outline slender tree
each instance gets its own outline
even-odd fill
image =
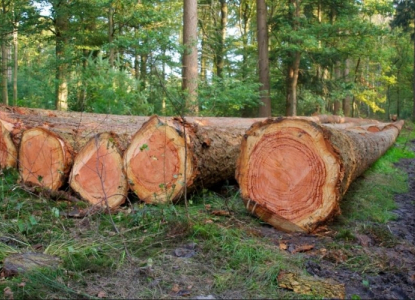
[[[262,104],[259,108],[259,117],[267,117],[271,116],[271,107],[270,90],[269,67],[268,40],[267,10],[265,0],[257,0],[257,32],[258,48],[259,70],[259,75],[261,99]]]
[[[288,63],[286,71],[286,116],[297,116],[297,88],[299,71],[301,56],[301,51],[294,49],[288,52]],[[289,0],[289,21],[294,32],[299,31],[299,20],[301,9],[301,0]],[[296,46],[295,44],[301,42],[292,38],[292,43]]]
[[[1,77],[2,101],[4,104],[8,104],[8,68],[9,58],[8,54],[9,46],[9,37],[11,30],[11,25],[9,21],[10,19],[11,5],[10,1],[1,0],[1,9],[0,18],[2,25],[0,29],[1,65]]]
[[[217,50],[216,58],[216,62],[217,76],[223,79],[224,57],[226,34],[226,29],[228,18],[228,11],[227,0],[220,0],[220,12],[221,10],[220,17],[220,24],[218,30],[218,41],[219,39]]]
[[[197,98],[198,96],[197,92],[198,86],[198,62],[197,39],[197,0],[184,0],[183,15],[183,42],[184,50],[182,58],[182,90],[187,94],[186,107],[191,114],[198,114],[199,109],[198,108]]]
[[[54,14],[54,28],[56,44],[56,98],[55,105],[57,110],[65,111],[68,107],[68,79],[69,73],[66,53],[68,45],[68,34],[70,14],[69,0],[56,0],[52,2]]]

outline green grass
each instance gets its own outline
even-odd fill
[[[23,192],[16,184],[19,175],[14,170],[5,170],[0,177],[0,242],[0,261],[12,253],[39,252],[60,257],[63,263],[57,270],[43,269],[0,280],[0,292],[9,287],[14,294],[14,299],[95,298],[102,290],[111,298],[182,298],[178,293],[189,293],[190,297],[201,295],[212,295],[223,298],[247,298],[310,299],[310,296],[303,296],[278,288],[278,276],[282,270],[307,275],[304,267],[307,257],[301,253],[291,254],[279,248],[278,241],[271,237],[262,235],[259,231],[265,226],[262,222],[248,214],[236,190],[229,187],[228,193],[220,195],[206,190],[190,199],[188,209],[182,204],[153,206],[140,203],[132,197],[129,204],[113,215],[99,213],[81,218],[70,218],[65,215],[74,208],[75,204],[63,201],[54,201]],[[394,164],[403,158],[413,158],[414,154],[409,148],[410,140],[415,138],[412,123],[408,123],[395,145],[367,171],[351,185],[341,204],[342,215],[329,225],[336,233],[333,240],[325,246],[329,252],[342,253],[345,258],[339,265],[362,273],[379,270],[380,258],[373,257],[356,246],[357,234],[367,234],[373,237],[377,244],[392,247],[397,242],[387,229],[387,222],[394,219],[393,209],[397,207],[393,198],[396,193],[405,193],[408,189],[408,180],[404,172],[398,170]],[[177,257],[173,251],[190,243],[196,244],[196,254],[190,258]],[[212,215],[213,210],[228,212],[227,216]],[[80,210],[85,209],[85,204],[76,204]],[[336,260],[335,256],[325,258]]]
[[[410,141],[407,139],[412,138],[405,130],[397,140],[394,147],[392,147],[363,174],[363,176],[355,180],[351,185],[341,203],[342,216],[341,219],[348,222],[363,221],[385,223],[396,218],[392,211],[397,208],[394,199],[394,195],[400,193],[404,193],[408,191],[408,181],[407,174],[393,165],[402,159],[414,158],[415,154],[409,147]]]

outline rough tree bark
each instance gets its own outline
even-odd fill
[[[135,135],[124,154],[124,165],[130,187],[138,196],[142,200],[148,203],[159,203],[174,202],[180,199],[185,191],[189,192],[202,187],[208,187],[225,180],[234,178],[234,174],[236,158],[239,152],[239,144],[247,128],[259,119],[227,118],[187,118],[183,120],[179,118],[162,117],[152,116]]]
[[[259,117],[271,117],[271,108],[270,89],[269,70],[268,37],[267,14],[267,6],[265,0],[257,0],[257,30],[259,70],[259,81],[261,85],[260,90],[261,104],[259,108]]]
[[[0,138],[0,169],[4,169],[11,168],[15,167],[17,163],[17,150],[10,136],[10,134],[8,130],[4,127],[2,122],[0,122],[1,137]]]
[[[197,0],[184,0],[183,15],[183,40],[184,52],[182,56],[182,90],[187,92],[186,108],[190,114],[197,115],[199,110],[197,96],[198,98],[198,64],[197,35],[197,21],[198,17],[197,12]]]
[[[236,177],[240,187],[242,197],[248,209],[266,222],[281,230],[311,232],[320,224],[325,222],[335,215],[339,213],[339,201],[347,190],[351,182],[361,174],[393,144],[403,125],[403,121],[386,126],[380,125],[382,130],[375,133],[369,132],[361,127],[357,129],[350,128],[336,129],[336,125],[327,126],[318,124],[310,120],[289,118],[282,118],[275,120],[268,120],[254,124],[247,132],[241,143],[241,153],[238,159],[236,170]]]

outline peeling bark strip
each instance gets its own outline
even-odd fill
[[[75,157],[73,166],[70,174],[69,183],[72,189],[81,195],[82,198],[95,205],[112,208],[116,208],[125,202],[128,191],[128,186],[127,181],[122,164],[122,159],[117,142],[118,137],[114,134],[108,133],[103,133],[97,135],[90,140]]]
[[[392,146],[402,127],[403,121],[398,122],[385,126],[381,124],[382,129],[377,132],[371,132],[365,129],[370,126],[351,128],[345,128],[336,129],[336,125],[324,126],[308,120],[289,118],[282,118],[275,120],[268,120],[254,124],[247,132],[241,143],[241,150],[236,169],[236,177],[240,187],[242,197],[248,209],[266,222],[277,228],[287,231],[300,231],[311,232],[320,224],[325,222],[335,215],[339,213],[339,201],[345,193],[352,181],[360,175]]]

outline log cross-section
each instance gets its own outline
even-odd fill
[[[402,126],[403,121],[382,127],[380,131],[376,132],[367,131],[369,127],[351,128],[341,126],[337,130],[335,125],[324,126],[309,120],[295,118],[282,118],[275,120],[268,120],[256,123],[248,130],[241,143],[241,150],[236,169],[236,177],[240,187],[242,197],[248,209],[266,222],[281,230],[288,231],[301,231],[310,232],[322,223],[339,213],[339,201],[355,178],[361,174],[393,144]]]
[[[128,191],[128,186],[122,162],[122,157],[117,144],[118,137],[113,133],[102,133],[91,138],[89,142],[85,145],[77,155],[74,160],[73,166],[70,174],[69,183],[72,189],[81,195],[82,198],[88,201],[92,204],[114,209],[124,203],[126,199]]]
[[[68,174],[72,165],[72,147],[56,134],[43,128],[33,128],[23,132],[19,152],[19,171],[21,178],[24,183],[43,187],[53,190],[57,190],[64,184]]]
[[[191,153],[187,154],[187,146],[183,133],[164,122],[158,116],[152,116],[138,131],[133,137],[131,142],[124,154],[124,164],[130,187],[137,195],[142,200],[149,203],[160,203],[173,201],[180,197],[186,182],[191,182],[195,176],[193,159]]]

